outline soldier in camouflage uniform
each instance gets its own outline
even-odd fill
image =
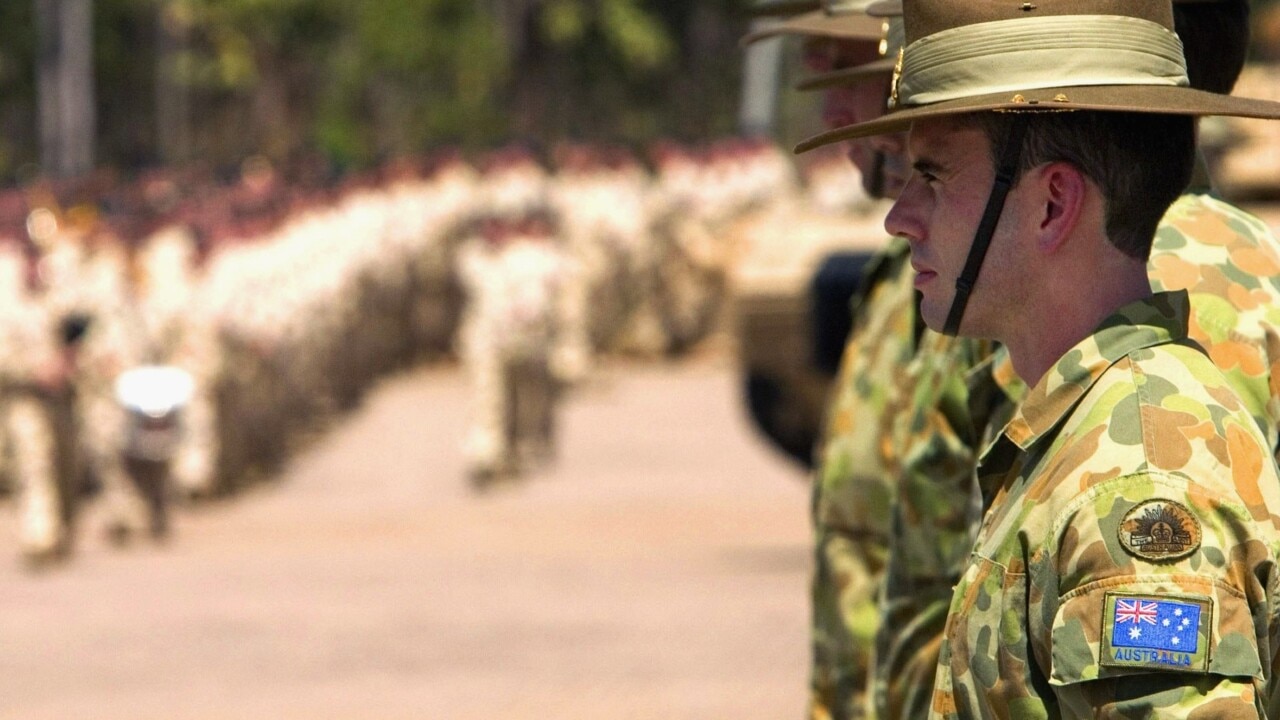
[[[921,341],[923,350],[904,373],[916,382],[911,404],[899,409],[891,456],[901,481],[882,609],[885,619],[877,641],[875,707],[880,718],[915,718],[928,711],[942,626],[982,509],[968,467],[957,461],[982,446],[981,429],[997,433],[1009,419],[1015,401],[1026,391],[1002,352],[1001,358],[983,360],[988,348],[971,348],[965,353],[953,352],[966,341],[927,331]],[[1260,221],[1210,196],[1208,177],[1200,166],[1190,189],[1168,210],[1155,237],[1148,273],[1154,290],[1188,289],[1191,296],[1190,337],[1203,347],[1243,400],[1273,447],[1279,418],[1268,369],[1276,363],[1276,308],[1280,306],[1280,244]],[[1175,4],[1178,33],[1184,42],[1192,87],[1228,94],[1242,65],[1248,37],[1247,8],[1244,1]],[[964,373],[980,361],[984,366],[965,380]]]
[[[878,595],[887,555],[896,478],[884,452],[891,430],[889,408],[902,405],[911,386],[901,378],[901,371],[918,352],[917,340],[922,326],[917,315],[906,241],[891,239],[869,263],[853,302],[854,323],[833,387],[817,455],[812,498],[816,564],[812,581],[812,660],[809,715],[815,720],[862,717],[873,642],[879,624]],[[784,33],[806,37],[805,61],[814,74],[800,87],[824,91],[824,119],[831,127],[880,117],[888,96],[891,65],[884,60],[901,45],[901,25],[866,16],[866,3],[828,2],[819,9],[757,34],[752,39]],[[893,196],[905,181],[903,146],[892,138],[882,138],[851,143],[846,153],[862,174],[864,190],[873,196]]]
[[[1185,339],[1189,302],[1182,293],[1144,297],[1147,240],[1123,249],[1112,245],[1072,268],[1047,251],[996,264],[975,290],[975,312],[965,316],[963,296],[944,317],[948,295],[938,282],[959,269],[959,257],[943,238],[958,233],[932,213],[981,208],[969,177],[975,164],[994,177],[994,157],[974,146],[999,145],[1032,122],[1026,160],[1019,164],[1020,137],[1007,143],[1015,152],[1002,155],[1001,174],[1034,178],[1016,186],[1005,216],[1044,243],[1094,248],[1079,239],[1092,223],[1094,239],[1142,238],[1142,226],[1103,230],[1101,205],[1084,212],[1083,200],[1106,186],[1107,206],[1125,199],[1096,158],[1055,163],[1042,149],[1074,124],[1092,123],[1075,147],[1091,146],[1126,122],[1145,127],[1141,137],[1160,142],[1179,134],[1190,152],[1190,121],[1162,117],[1045,115],[963,124],[935,116],[1050,103],[1160,112],[1276,115],[1276,107],[1230,102],[1168,86],[1125,88],[1141,100],[1064,83],[1043,91],[1034,79],[990,97],[962,86],[941,109],[928,107],[929,76],[914,77],[909,70],[928,64],[930,48],[951,49],[943,39],[936,45],[909,46],[901,82],[903,105],[925,104],[885,122],[827,136],[825,141],[921,119],[913,128],[913,149],[924,155],[916,164],[930,184],[912,183],[887,225],[912,240],[924,296],[929,324],[1006,339],[1019,374],[1041,380],[978,469],[987,508],[974,555],[952,603],[931,711],[941,716],[1070,715],[1118,710],[1145,717],[1211,704],[1213,716],[1264,709],[1272,674],[1277,488],[1270,444],[1225,377]],[[1053,9],[1042,19],[1030,4],[969,12],[1003,24],[978,26],[984,39],[1010,26],[1038,49],[1061,47],[1051,28],[1069,8]],[[1143,22],[1130,25],[1145,38],[1142,50],[1169,64],[1180,52],[1167,8],[1146,7]],[[953,26],[962,45],[976,20],[921,1],[919,34]],[[1079,301],[1070,284],[1017,282],[1032,272],[1032,258],[1079,283],[1100,275],[1111,278]],[[1029,334],[1015,330],[1020,320],[995,304],[997,290],[1016,291],[1020,310],[1040,323]],[[1150,146],[1133,158],[1111,157],[1112,168],[1133,168],[1179,155]],[[1146,169],[1138,188],[1170,190],[1170,165]],[[1119,312],[1090,335],[1087,322],[1119,307]],[[995,238],[1004,250],[1019,234],[1008,230]],[[1235,513],[1253,514],[1259,524],[1236,524]],[[1070,18],[1077,21],[1119,26],[1114,19]],[[998,218],[1002,197],[990,204],[987,217]],[[1034,215],[1040,197],[1048,199],[1048,214]],[[1074,344],[1076,348],[1055,363],[1051,357]],[[1016,53],[1023,44],[1010,41],[1003,52]],[[907,29],[912,35],[912,4],[907,4]],[[1238,552],[1232,570],[1224,560]]]

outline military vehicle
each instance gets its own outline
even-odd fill
[[[882,224],[885,206],[869,203],[859,209],[841,213],[822,212],[806,206],[779,206],[756,218],[743,230],[742,253],[734,264],[730,290],[739,363],[746,405],[755,426],[776,448],[807,468],[812,466],[814,445],[819,436],[827,399],[849,331],[851,302],[864,265],[887,239]]]

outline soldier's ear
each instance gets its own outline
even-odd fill
[[[1089,186],[1088,180],[1076,166],[1065,162],[1054,162],[1029,170],[1027,179],[1032,181],[1038,205],[1036,222],[1037,244],[1042,252],[1053,253],[1060,249],[1081,222],[1087,198]]]

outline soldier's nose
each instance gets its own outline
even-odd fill
[[[885,218],[884,225],[885,229],[890,235],[907,239],[913,241],[923,240],[925,236],[925,226],[921,219],[918,188],[920,181],[916,178],[911,178],[905,185]]]

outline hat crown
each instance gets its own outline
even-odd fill
[[[1023,91],[1057,88],[1168,85],[1188,85],[1183,48],[1173,29],[1171,0],[977,0],[959,3],[948,0],[908,0],[904,7],[906,46],[893,79],[890,109],[1010,92],[1011,99]],[[1056,102],[1070,101],[1070,93],[1053,95]]]
[[[1113,16],[1145,20],[1161,25],[1172,32],[1174,28],[1171,0],[965,0],[903,0],[907,44],[943,31],[982,23],[1054,16]]]

